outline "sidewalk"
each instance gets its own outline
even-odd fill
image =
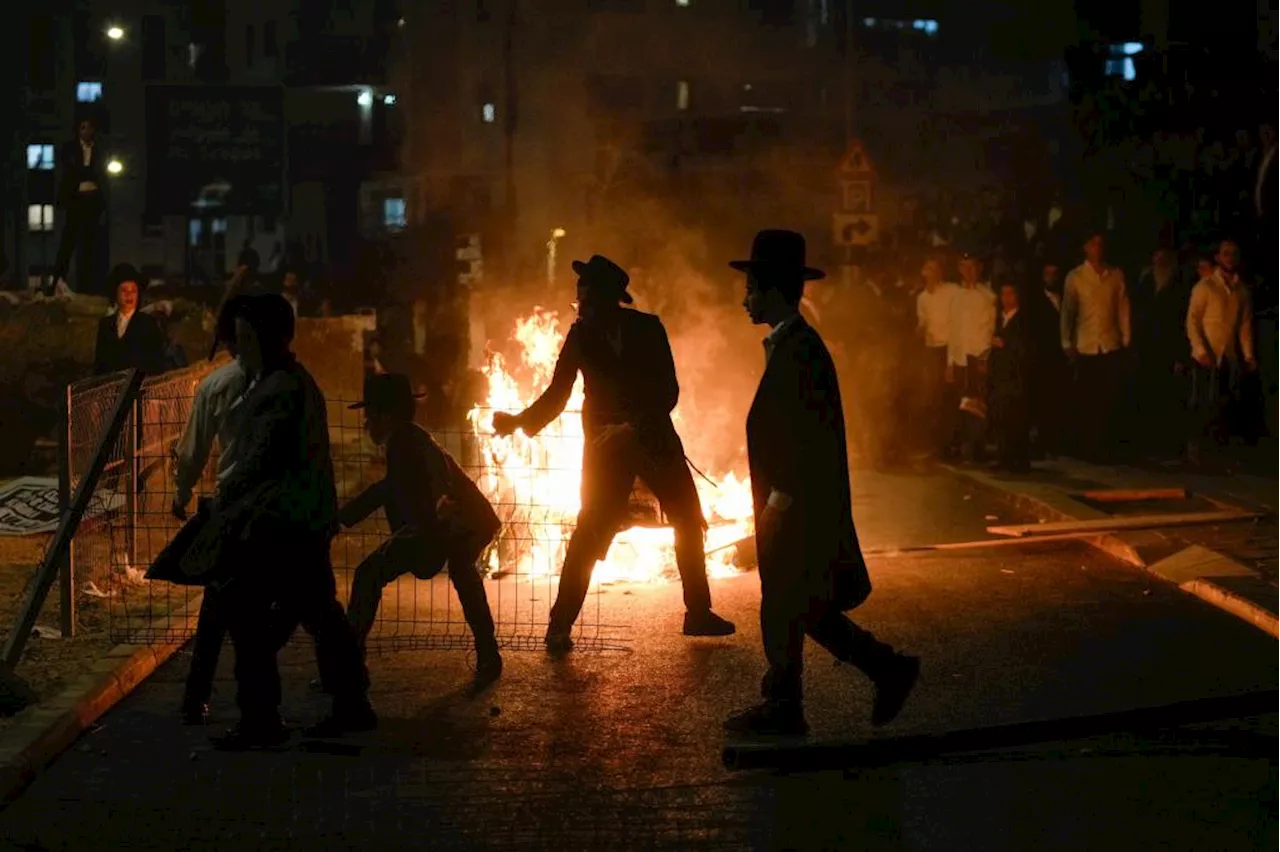
[[[1038,463],[1029,475],[1010,475],[970,466],[954,466],[949,469],[998,494],[1022,511],[1044,522],[1091,521],[1130,515],[1150,515],[1229,510],[1264,513],[1262,518],[1213,524],[1110,533],[1096,537],[1089,542],[1113,556],[1149,571],[1274,635],[1277,631],[1277,555],[1280,543],[1277,527],[1277,480],[1250,474],[1216,475],[1170,467],[1126,465],[1105,466],[1062,458]],[[1091,501],[1082,495],[1087,491],[1121,489],[1169,489],[1184,488],[1188,499],[1106,504]]]

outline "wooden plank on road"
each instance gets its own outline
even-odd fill
[[[1018,525],[992,526],[986,528],[989,533],[1015,537],[1092,532],[1103,533],[1133,530],[1221,523],[1255,519],[1264,517],[1264,513],[1234,512],[1201,512],[1181,514],[1162,514]]]

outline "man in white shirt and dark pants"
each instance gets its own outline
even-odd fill
[[[975,255],[965,253],[959,263],[961,286],[952,294],[948,340],[948,361],[946,369],[946,381],[954,390],[951,396],[959,395],[959,426],[951,440],[974,461],[981,461],[985,456],[988,360],[995,331],[997,300],[990,286],[981,280],[982,262]]]
[[[1082,456],[1094,460],[1106,460],[1111,454],[1112,427],[1124,366],[1121,352],[1130,345],[1130,308],[1123,272],[1105,262],[1105,234],[1100,228],[1086,233],[1084,244],[1085,262],[1068,273],[1063,294],[1060,319],[1061,345],[1068,359],[1075,367],[1076,404],[1080,419],[1076,430]]]
[[[940,258],[929,257],[920,272],[926,287],[916,296],[917,334],[923,340],[924,349],[921,367],[922,408],[924,432],[930,453],[943,451],[950,436],[954,417],[952,413],[958,406],[958,399],[948,405],[948,387],[945,380],[950,332],[952,298],[959,289],[957,285],[943,281],[943,268]]]
[[[1257,369],[1254,341],[1254,318],[1250,289],[1239,273],[1240,249],[1234,241],[1224,239],[1218,248],[1215,270],[1196,284],[1192,291],[1186,321],[1186,329],[1194,363],[1191,402],[1193,425],[1188,448],[1189,460],[1199,462],[1198,441],[1210,428],[1220,440],[1230,434],[1233,406],[1238,409],[1243,374]]]

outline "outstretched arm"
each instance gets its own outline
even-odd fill
[[[529,435],[535,435],[562,413],[569,399],[580,368],[580,348],[578,327],[575,323],[568,333],[557,361],[550,384],[541,396],[516,417],[516,424]]]

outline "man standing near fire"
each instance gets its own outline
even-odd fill
[[[822,339],[797,311],[805,282],[823,278],[825,273],[806,266],[804,237],[792,231],[766,230],[756,236],[750,259],[729,264],[747,275],[744,307],[753,323],[772,328],[764,340],[765,370],[748,415],[746,427],[761,591],[761,631],[768,667],[761,686],[764,702],[728,718],[724,727],[731,733],[783,736],[807,734],[802,695],[802,659],[805,636],[812,638],[839,660],[862,669],[876,685],[872,724],[885,724],[897,715],[918,679],[919,659],[898,653],[843,614],[866,600],[872,588],[854,527],[843,408],[834,364]]]
[[[629,276],[620,266],[598,254],[586,262],[575,261],[579,318],[568,331],[548,389],[521,414],[495,413],[493,423],[496,434],[509,435],[518,428],[534,436],[564,411],[579,371],[584,377],[583,429],[585,438],[582,472],[581,509],[567,551],[545,641],[549,652],[562,653],[573,647],[570,632],[585,600],[594,563],[604,558],[625,516],[635,479],[639,477],[654,493],[674,527],[677,565],[682,581],[686,610],[683,633],[692,636],[726,636],[736,632],[733,624],[712,612],[705,566],[704,537],[706,526],[695,486],[670,415],[677,402],[679,391],[672,352],[663,326],[657,316],[621,307],[634,301],[627,291]]]

